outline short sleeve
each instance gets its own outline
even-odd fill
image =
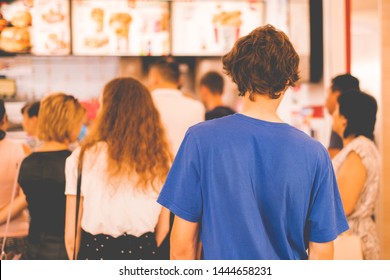
[[[318,159],[314,184],[310,203],[309,216],[309,240],[313,242],[323,243],[335,240],[338,235],[349,229],[348,223],[344,211],[331,161],[325,149],[322,149]]]
[[[66,159],[65,172],[66,185],[65,188],[65,195],[76,195],[77,193],[77,175],[78,177],[77,170],[78,161],[80,150],[80,148],[78,148]]]
[[[202,204],[200,162],[200,154],[198,145],[194,135],[192,135],[191,131],[188,131],[180,147],[162,190],[158,199],[158,203],[167,208],[177,216],[191,222],[199,222],[202,214]]]

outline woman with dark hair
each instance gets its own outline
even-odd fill
[[[66,192],[67,198],[65,236],[67,250],[69,258],[73,258],[74,250],[79,251],[77,259],[155,259],[157,254],[157,246],[161,244],[169,229],[169,211],[163,209],[156,201],[161,188],[169,169],[172,157],[168,145],[163,127],[149,91],[137,80],[130,78],[118,78],[109,82],[104,88],[100,101],[101,106],[98,115],[97,120],[82,146],[73,153],[66,163]],[[80,212],[77,231],[79,232],[75,249],[75,220],[77,185],[77,169],[81,162],[82,170]]]
[[[359,236],[361,240],[363,257],[365,259],[378,259],[380,255],[380,245],[375,223],[372,217],[374,213],[379,191],[381,161],[379,152],[374,142],[374,129],[376,120],[377,106],[376,100],[371,96],[365,93],[357,91],[351,91],[340,96],[333,117],[333,130],[338,133],[343,140],[344,147],[341,151],[333,160],[333,164],[337,179],[344,208],[352,234]]]

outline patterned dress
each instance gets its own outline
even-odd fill
[[[375,222],[372,218],[379,193],[380,179],[381,161],[379,152],[373,141],[363,136],[359,136],[353,140],[346,146],[341,151],[333,160],[333,165],[337,178],[341,167],[345,161],[350,152],[355,152],[362,160],[362,162],[366,170],[366,179],[363,188],[352,213],[347,217],[351,232],[359,236],[362,242],[363,258],[368,260],[379,259],[380,255],[380,244]]]

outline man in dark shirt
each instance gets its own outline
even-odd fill
[[[342,74],[344,75],[339,75],[333,78],[331,84],[330,88],[328,89],[328,93],[326,101],[326,108],[331,116],[335,110],[338,101],[338,97],[342,94],[350,90],[360,90],[359,85],[359,80],[355,77],[349,74]],[[328,149],[331,158],[337,155],[338,152],[343,148],[343,144],[342,140],[339,135],[332,130],[330,141]]]
[[[222,117],[233,114],[236,112],[228,107],[223,105],[222,97],[224,84],[223,77],[219,73],[211,71],[205,74],[202,78],[200,82],[199,94],[201,100],[205,105],[207,110],[205,119],[209,120]]]

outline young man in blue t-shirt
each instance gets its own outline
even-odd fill
[[[224,70],[234,81],[244,99],[241,113],[199,124],[189,129],[177,155],[159,198],[158,202],[169,209],[176,215],[171,238],[171,259],[196,259],[199,239],[203,244],[202,258],[210,259],[333,259],[333,240],[348,228],[332,166],[327,151],[321,144],[281,120],[276,112],[287,88],[294,85],[298,78],[299,58],[287,36],[269,24],[256,29],[236,42],[232,50],[223,57]]]

